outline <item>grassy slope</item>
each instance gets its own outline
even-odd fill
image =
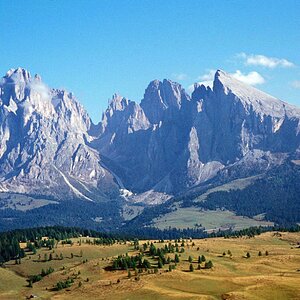
[[[0,193],[0,199],[1,209],[13,209],[17,210],[24,211],[30,210],[45,206],[49,204],[58,204],[58,202],[53,200],[32,198],[32,197],[26,195],[10,193]]]
[[[12,271],[8,269],[0,268],[0,299],[17,299],[21,289],[27,284],[26,279],[20,276],[19,276]]]
[[[261,175],[257,175],[255,176],[254,176],[238,179],[232,181],[227,183],[210,189],[206,192],[201,195],[194,200],[196,202],[198,202],[205,201],[208,195],[215,192],[226,191],[237,190],[241,190],[256,182],[254,181],[262,177]]]
[[[64,261],[34,262],[38,255],[24,258],[21,265],[14,265],[13,262],[7,264],[7,270],[0,269],[0,299],[19,299],[32,294],[36,294],[42,299],[198,299],[259,299],[296,299],[300,293],[300,272],[297,271],[300,265],[300,249],[295,247],[295,243],[300,241],[300,234],[284,233],[280,236],[275,236],[271,233],[266,233],[254,238],[224,239],[218,238],[203,240],[194,240],[196,245],[192,247],[190,241],[185,248],[185,253],[181,254],[181,261],[176,270],[170,273],[161,269],[160,274],[142,275],[140,281],[135,281],[134,276],[128,280],[126,271],[105,271],[105,267],[111,264],[112,256],[127,252],[134,254],[131,245],[97,246],[83,244],[63,247],[59,245],[55,252],[64,252]],[[55,267],[55,272],[34,285],[32,289],[24,287],[25,282],[24,278],[11,272],[10,270],[26,275],[40,272],[41,268],[45,268],[49,266]],[[193,267],[197,268],[196,258],[199,254],[203,254],[214,262],[214,268],[210,270],[196,270],[192,272],[187,272],[189,267],[188,256],[190,255],[194,258]],[[79,270],[80,274],[71,289],[55,292],[48,290],[59,280],[64,280]],[[258,251],[264,251],[269,250],[269,255],[258,257]],[[222,253],[231,250],[232,258],[227,255],[223,258]],[[248,250],[252,257],[248,259],[243,257]],[[49,250],[42,250],[42,259],[45,252],[49,254]],[[83,258],[76,256],[83,250]],[[82,259],[88,259],[88,263],[82,264]],[[73,259],[69,258],[72,251],[75,255]],[[78,287],[79,280],[83,286]],[[65,270],[60,269],[65,265]],[[88,277],[90,282],[85,282]],[[175,255],[170,253],[171,258]],[[118,278],[122,281],[117,283]]]
[[[173,228],[194,228],[196,223],[200,224],[204,227],[209,231],[220,228],[223,230],[228,229],[231,227],[237,230],[254,226],[272,226],[273,222],[261,221],[250,218],[241,216],[236,216],[233,212],[220,210],[214,211],[204,211],[199,209],[195,207],[181,208],[180,207],[175,211],[171,212],[153,220],[153,225],[160,229],[169,228],[170,225]]]

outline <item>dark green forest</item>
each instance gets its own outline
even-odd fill
[[[200,204],[201,208],[208,209],[224,208],[236,212],[236,214],[251,217],[261,214],[265,214],[265,219],[272,221],[279,225],[292,225],[300,222],[300,167],[293,164],[288,164],[279,167],[271,171],[263,178],[258,180],[253,184],[241,190],[233,190],[229,192],[216,192],[209,195],[206,201]]]

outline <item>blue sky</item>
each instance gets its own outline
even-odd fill
[[[167,78],[180,82],[187,90],[195,81],[210,81],[213,69],[222,69],[247,82],[281,99],[300,106],[300,1],[276,0],[245,1],[241,0],[205,1],[180,0],[176,1],[118,0],[88,0],[84,1],[68,0],[6,1],[0,0],[1,33],[0,38],[0,72],[4,75],[8,69],[20,66],[28,69],[32,74],[39,73],[49,87],[64,88],[73,92],[88,111],[95,123],[100,120],[102,111],[106,108],[108,99],[115,92],[139,102],[142,98],[145,89],[151,80]]]

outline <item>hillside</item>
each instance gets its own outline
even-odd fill
[[[300,278],[299,267],[300,260],[299,245],[300,237],[299,233],[275,232],[268,232],[254,237],[219,238],[154,241],[149,240],[143,241],[129,241],[109,239],[100,239],[83,235],[76,238],[67,238],[65,234],[59,242],[54,240],[53,247],[50,239],[43,237],[44,242],[35,247],[22,243],[26,256],[20,260],[12,260],[4,264],[4,268],[0,268],[0,299],[18,299],[33,296],[42,299],[91,299],[97,297],[97,299],[154,299],[229,299],[296,299],[300,291],[298,282]],[[148,260],[150,264],[146,267],[137,267],[136,271],[130,265],[128,270],[114,269],[119,255],[129,259],[141,255],[143,261]],[[159,254],[158,249],[168,249]],[[160,267],[160,257],[165,261]],[[178,263],[173,261],[178,254]],[[28,278],[36,280],[29,283]],[[212,261],[212,267],[206,263]],[[155,248],[156,254],[151,255]],[[41,273],[40,278],[35,277]],[[177,243],[179,249],[177,253]]]
[[[163,204],[153,207],[146,208],[137,216],[127,223],[129,227],[139,226],[143,225],[161,228],[177,227],[182,228],[202,228],[208,230],[240,229],[252,226],[267,226],[273,223],[281,225],[288,225],[299,223],[300,217],[299,196],[300,168],[296,161],[291,161],[258,176],[252,176],[223,183],[211,181],[208,185],[199,186],[182,195],[173,198]]]

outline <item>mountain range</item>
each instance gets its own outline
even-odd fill
[[[63,90],[49,88],[38,75],[32,76],[25,68],[10,69],[0,83],[0,207],[7,212],[35,210],[51,206],[58,207],[62,204],[72,207],[73,203],[91,203],[107,205],[118,203],[114,213],[120,216],[120,222],[140,219],[146,211],[159,210],[180,198],[180,204],[194,206],[189,202],[212,189],[242,179],[251,185],[260,180],[266,180],[277,174],[285,174],[287,166],[298,176],[300,157],[300,109],[243,83],[221,70],[216,72],[212,88],[196,84],[191,96],[178,83],[168,80],[150,82],[140,103],[135,102],[116,94],[112,98],[99,123],[94,125],[86,111],[73,94]],[[299,205],[299,195],[290,200]],[[92,219],[100,224],[104,217]],[[300,223],[300,215],[294,220]],[[7,214],[1,220],[6,223]],[[221,208],[226,208],[226,202]],[[295,183],[292,188],[297,188]]]

